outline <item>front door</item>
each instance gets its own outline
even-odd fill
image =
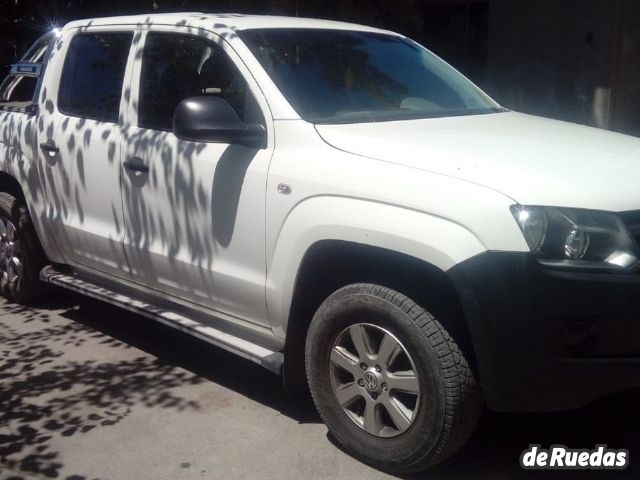
[[[47,187],[47,222],[53,229],[62,254],[69,263],[130,279],[122,242],[125,234],[120,185],[120,162],[123,122],[121,115],[122,92],[134,32],[102,29],[96,31],[68,30],[56,43],[46,74],[43,91],[39,100],[38,141],[40,145],[40,160]]]
[[[143,37],[144,50],[136,55],[133,77],[141,79],[132,85],[130,116],[135,121],[128,132],[123,183],[123,197],[125,228],[125,248],[135,281],[175,297],[260,325],[267,325],[265,299],[265,194],[267,170],[272,148],[258,149],[219,143],[197,143],[179,139],[172,132],[173,113],[178,103],[185,98],[206,95],[219,96],[229,102],[241,119],[247,123],[261,123],[267,127],[256,87],[248,83],[245,69],[214,35],[198,36],[152,27]]]

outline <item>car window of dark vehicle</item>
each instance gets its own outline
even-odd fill
[[[76,35],[71,41],[63,69],[58,100],[58,106],[61,112],[68,115],[116,123],[118,119],[124,76],[133,33],[117,32],[119,33],[85,33]]]
[[[264,123],[261,112],[244,78],[221,47],[204,38],[181,34],[159,33],[149,33],[146,39],[143,56],[138,121],[139,126],[144,128],[171,131],[173,115],[177,104],[186,98],[209,95],[223,98],[232,106],[240,118],[247,123]]]
[[[240,35],[300,116],[313,123],[348,123],[491,113],[501,108],[454,69],[419,45],[402,37],[368,32],[315,29],[257,29],[242,31]]]

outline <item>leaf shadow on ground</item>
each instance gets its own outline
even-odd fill
[[[0,325],[0,452],[0,472],[4,469],[26,475],[55,478],[63,465],[52,444],[56,438],[85,434],[95,429],[104,428],[117,424],[127,416],[135,404],[181,412],[185,409],[197,409],[198,405],[173,393],[172,389],[183,385],[201,383],[202,379],[171,364],[144,354],[121,360],[85,354],[78,360],[73,356],[66,358],[64,353],[97,343],[107,348],[129,348],[126,344],[80,323],[58,321],[52,324],[50,315],[40,310],[27,309],[23,307],[3,305],[3,316],[19,312],[18,322],[31,323],[34,328],[25,331],[7,322]],[[85,477],[74,475],[72,480],[79,480]]]
[[[20,315],[15,321],[29,327],[0,322],[0,478],[30,478],[32,474],[41,477],[58,478],[64,465],[53,445],[57,438],[78,435],[117,424],[137,405],[174,411],[200,408],[197,404],[172,393],[172,389],[186,385],[195,385],[208,380],[224,386],[278,411],[301,423],[316,423],[320,421],[308,396],[287,396],[282,389],[280,378],[249,362],[168,327],[110,305],[69,292],[59,291],[57,298],[32,308],[6,304],[1,306],[0,315]],[[76,353],[97,347],[117,350],[136,349],[135,358],[113,361],[114,355],[93,355],[89,352]],[[16,473],[15,477],[2,477],[2,469]],[[74,475],[68,480],[84,480],[82,475]]]
[[[277,411],[300,423],[321,422],[308,395],[286,395],[282,389],[279,378],[258,366],[163,325],[100,302],[63,291],[58,298],[34,309],[5,304],[0,315],[19,314],[18,321],[33,327],[28,333],[20,332],[7,321],[0,324],[0,478],[29,478],[33,474],[43,477],[57,477],[63,465],[52,444],[56,437],[79,435],[116,424],[127,416],[132,406],[139,404],[176,411],[197,409],[198,405],[172,393],[172,388],[209,381],[223,386]],[[635,454],[640,451],[640,416],[637,412],[640,389],[609,397],[574,412],[543,414],[501,414],[485,411],[478,428],[467,446],[449,460],[426,473],[405,478],[434,480],[545,479],[640,478],[640,462],[635,461]],[[523,471],[519,465],[520,454],[531,444],[563,444],[571,448],[593,448],[597,444],[607,444],[612,448],[627,448],[630,452],[630,466],[625,471]],[[118,361],[102,358],[68,361],[60,357],[93,344],[115,349],[137,349],[133,359]],[[13,477],[2,477],[2,467],[18,473]],[[67,480],[84,480],[84,476],[74,475]]]

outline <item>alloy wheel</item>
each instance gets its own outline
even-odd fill
[[[0,216],[0,273],[4,279],[10,282],[17,281],[22,275],[21,246],[18,238],[16,226],[8,218]]]
[[[406,431],[413,423],[416,417],[420,398],[420,384],[413,361],[402,343],[388,330],[372,324],[358,323],[343,330],[336,338],[332,347],[330,359],[331,381],[336,398],[349,418],[359,427],[368,433],[377,437],[395,437]]]

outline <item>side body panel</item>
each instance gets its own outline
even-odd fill
[[[380,247],[411,255],[446,271],[458,263],[487,250],[528,251],[528,247],[508,211],[514,200],[486,187],[449,176],[341,151],[324,142],[312,124],[301,121],[236,34],[224,26],[211,26],[231,47],[229,52],[250,83],[268,119],[269,139],[269,150],[242,165],[229,161],[226,172],[220,171],[221,160],[233,147],[196,145],[178,141],[169,133],[148,132],[138,128],[136,115],[141,51],[139,46],[133,47],[126,77],[130,82],[123,98],[121,132],[125,153],[115,160],[122,183],[122,229],[116,233],[124,242],[136,281],[173,295],[189,294],[207,307],[271,327],[280,339],[285,335],[296,279],[306,252],[318,241],[336,239]],[[53,204],[48,213],[50,221],[65,213],[65,207],[78,201],[63,178],[46,180]],[[145,156],[153,165],[145,185],[122,173],[121,162],[129,156]],[[214,227],[213,209],[233,207],[231,228],[223,240]],[[60,71],[51,74],[41,101],[42,109],[57,110],[48,93],[56,90]],[[174,25],[149,24],[137,24],[140,42],[148,29],[181,30]],[[236,177],[236,182],[223,182],[223,197],[214,203],[219,175]],[[41,121],[39,127],[46,140],[55,130],[49,123]],[[189,33],[216,37],[204,28],[184,26]],[[75,138],[84,143],[83,125],[74,125],[79,131]],[[62,56],[66,47],[61,41],[53,55]],[[66,178],[76,178],[79,172],[77,162]],[[111,140],[106,131],[95,140]]]
[[[0,170],[14,177],[21,186],[37,233],[44,250],[50,260],[55,262],[64,263],[64,258],[60,251],[51,227],[52,216],[51,195],[47,188],[47,171],[39,160],[39,151],[37,145],[37,133],[39,129],[37,117],[26,113],[8,112],[0,112]]]
[[[528,251],[527,245],[508,211],[514,200],[492,190],[469,182],[340,151],[323,142],[313,126],[303,121],[275,121],[278,147],[271,164],[267,189],[267,303],[274,332],[281,337],[285,334],[297,274],[305,253],[314,243],[327,239],[343,240],[384,248],[413,256],[446,271],[461,261],[490,249],[509,251]],[[290,187],[290,194],[278,193],[281,183]]]

